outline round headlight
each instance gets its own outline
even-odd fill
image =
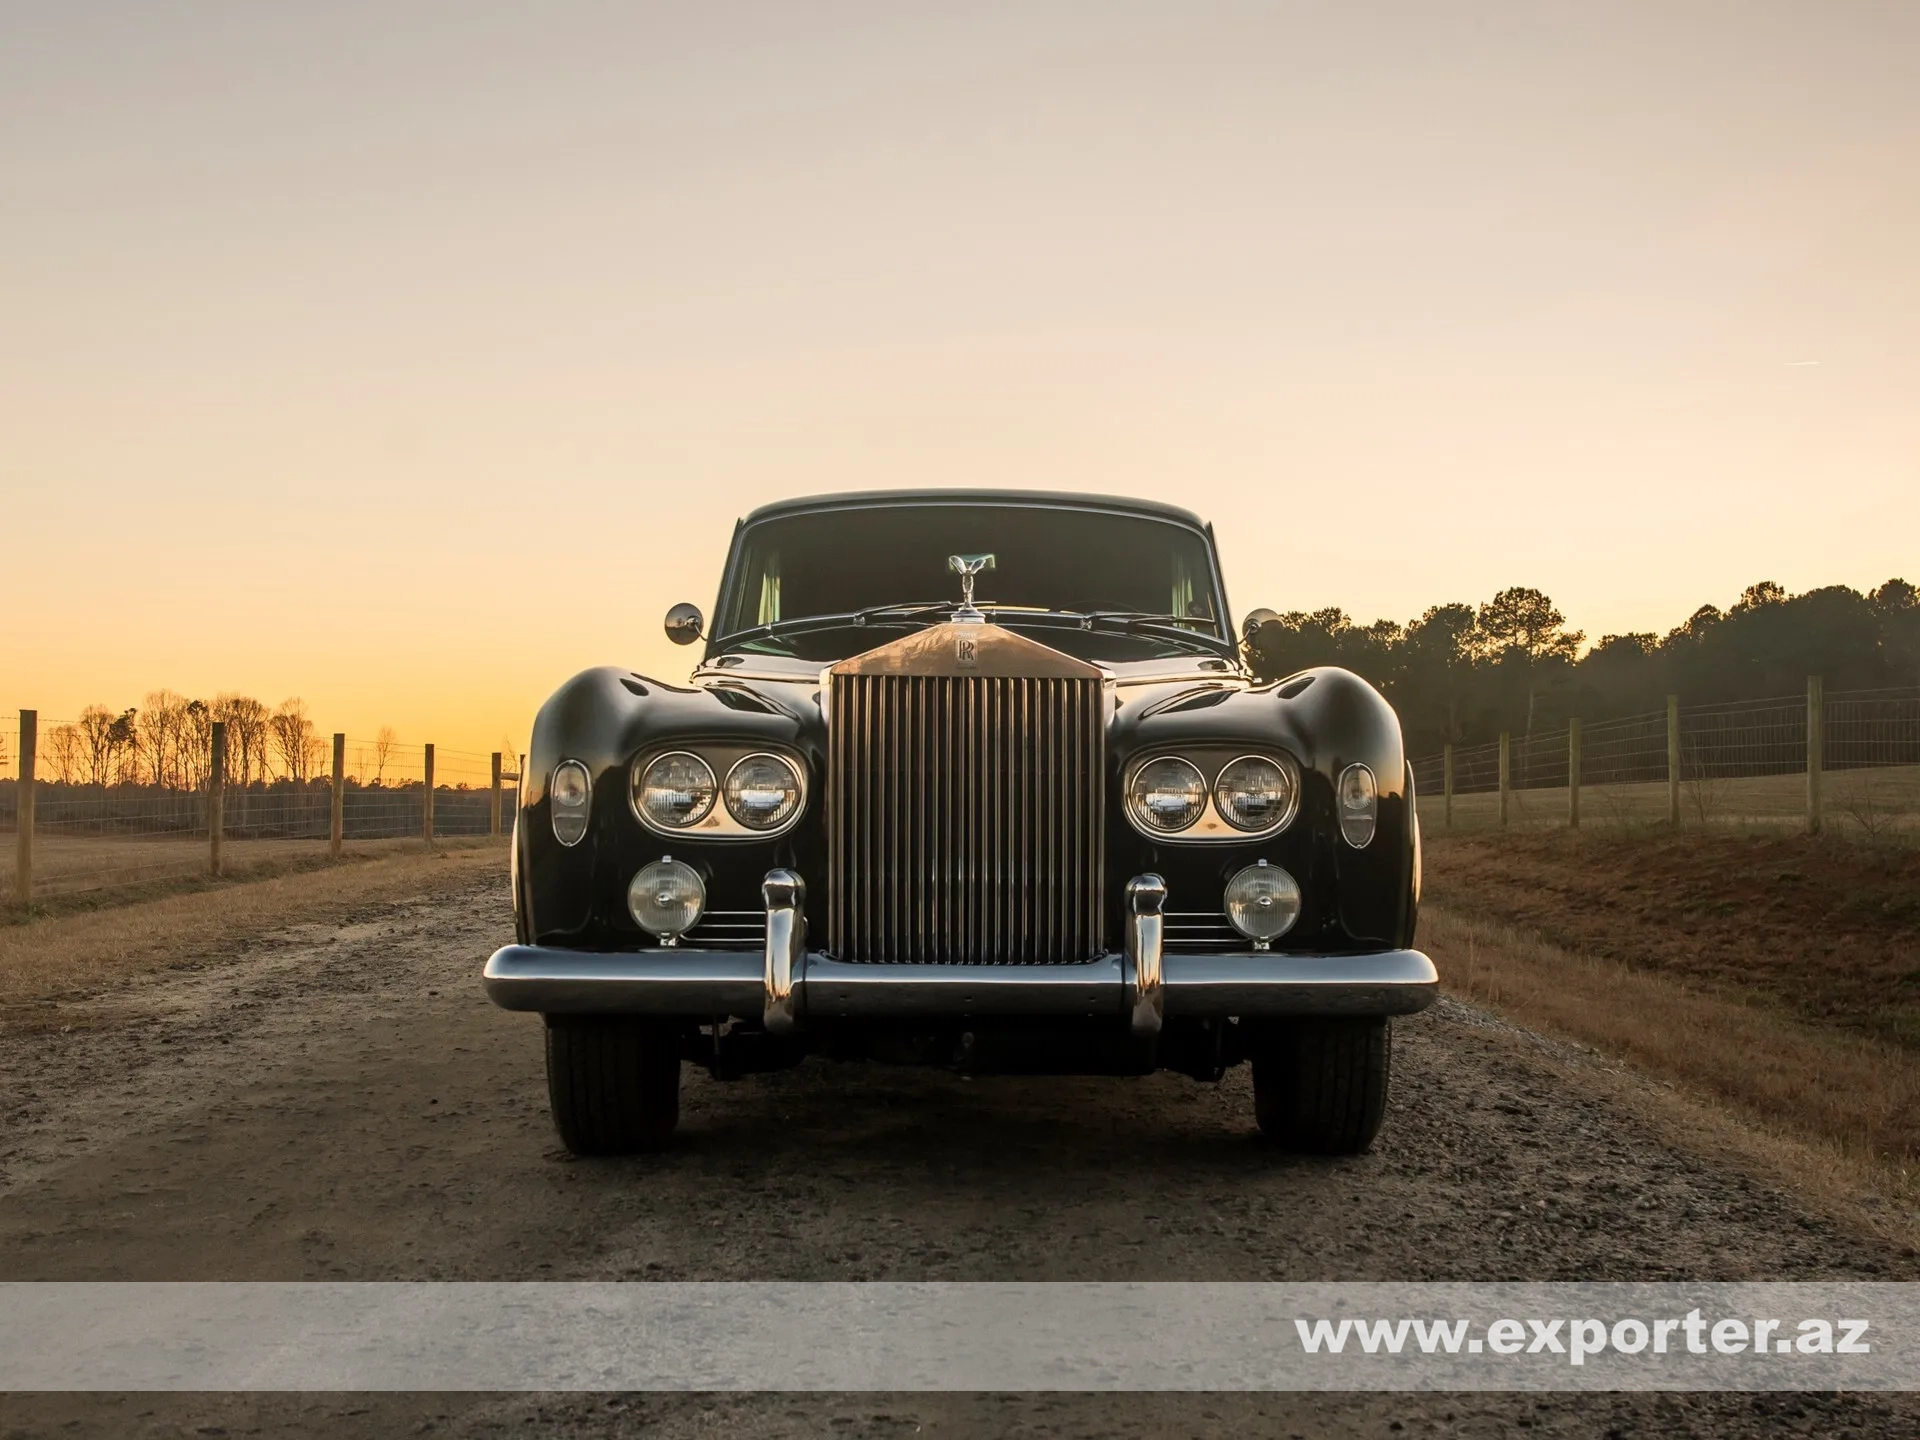
[[[1257,755],[1241,757],[1226,765],[1216,780],[1213,791],[1217,810],[1230,826],[1249,832],[1278,831],[1292,820],[1298,797],[1298,776],[1291,762]]]
[[[1346,842],[1356,848],[1366,847],[1374,836],[1377,820],[1377,789],[1374,774],[1366,765],[1357,763],[1347,767],[1340,776],[1337,788],[1337,802],[1340,830]]]
[[[1173,833],[1187,829],[1200,819],[1205,809],[1207,789],[1204,777],[1190,762],[1174,756],[1162,756],[1141,766],[1135,773],[1128,791],[1127,804],[1135,822],[1150,832]]]
[[[800,806],[802,795],[800,775],[792,762],[778,755],[762,753],[744,757],[729,770],[724,785],[724,796],[727,810],[738,823],[751,830],[764,831],[778,828],[790,819]]]
[[[691,929],[703,913],[706,899],[704,886],[698,874],[687,864],[664,857],[640,870],[629,884],[628,899],[630,913],[642,929],[662,939],[673,939]]]
[[[712,769],[702,758],[688,752],[672,752],[657,757],[635,774],[633,785],[634,808],[646,822],[668,829],[686,829],[699,823],[712,809],[717,791]]]
[[[1262,860],[1234,874],[1225,889],[1224,904],[1230,921],[1241,934],[1263,946],[1289,931],[1300,916],[1303,896],[1299,884],[1287,870]]]
[[[591,800],[591,777],[585,766],[577,760],[564,760],[554,767],[548,789],[552,827],[556,840],[564,846],[575,846],[586,834]]]

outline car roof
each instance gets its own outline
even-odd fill
[[[946,489],[923,488],[834,493],[792,498],[757,507],[740,522],[747,526],[771,519],[812,512],[896,505],[941,504],[994,504],[1116,512],[1170,521],[1203,531],[1208,527],[1191,511],[1164,502],[1099,494],[1013,489],[960,488]]]

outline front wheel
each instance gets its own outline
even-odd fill
[[[551,1114],[563,1145],[576,1155],[615,1155],[657,1149],[664,1145],[679,1120],[680,1039],[674,1026],[623,1016],[553,1016],[546,1017],[546,1063]]]
[[[1367,1150],[1377,1134],[1386,1106],[1390,1082],[1391,1028],[1385,1017],[1325,1017],[1276,1023],[1261,1036],[1251,1062],[1257,1124],[1267,1137],[1289,1150],[1315,1154],[1359,1154]]]

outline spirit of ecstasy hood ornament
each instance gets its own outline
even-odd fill
[[[948,570],[961,576],[962,602],[951,618],[955,623],[984,623],[986,617],[974,604],[975,579],[980,572],[995,570],[995,556],[991,553],[979,554],[957,554],[948,556]]]

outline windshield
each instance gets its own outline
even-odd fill
[[[882,607],[958,601],[961,578],[948,570],[949,555],[992,554],[995,564],[977,579],[975,600],[999,625],[1059,629],[1059,621],[1009,610],[1149,617],[1128,633],[1103,634],[1109,649],[1133,655],[1209,649],[1229,644],[1209,544],[1190,528],[1148,517],[1032,506],[917,502],[816,512],[760,523],[746,532],[722,601],[716,645],[830,659],[884,642],[872,632],[937,622],[943,615],[873,616],[858,642],[811,627],[776,635],[751,631],[814,617],[843,616]]]

